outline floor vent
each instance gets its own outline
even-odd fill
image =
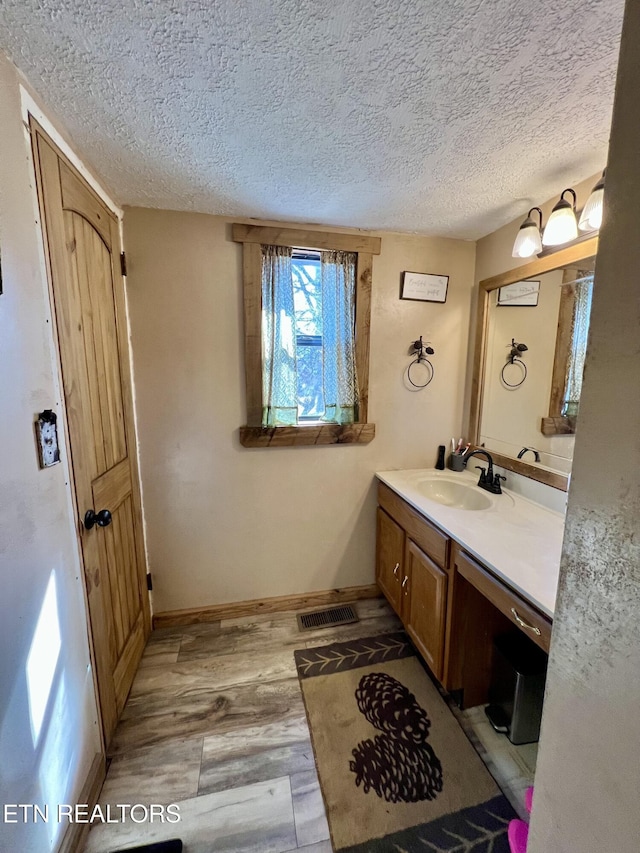
[[[359,618],[354,607],[350,605],[336,607],[304,614],[297,614],[298,627],[300,631],[308,631],[323,628],[328,628],[351,623],[358,622]]]

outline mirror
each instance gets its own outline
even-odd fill
[[[469,431],[470,441],[474,447],[485,446],[498,465],[566,491],[571,466],[590,306],[591,286],[598,238],[591,238],[480,283]]]

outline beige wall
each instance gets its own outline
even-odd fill
[[[637,271],[640,267],[637,210],[640,187],[640,126],[638,122],[640,3],[628,3],[623,30],[607,173],[606,208],[596,267],[590,333],[571,485],[538,764],[529,853],[603,853],[637,853],[640,845],[640,813],[637,806],[640,787],[640,644],[638,622],[640,615],[640,441],[640,394],[637,387],[640,374],[640,294]]]
[[[39,471],[33,427],[37,412],[49,407],[57,411],[62,432],[64,423],[57,380],[47,286],[43,267],[27,135],[22,122],[18,76],[13,66],[0,55],[0,248],[4,294],[0,295],[0,398],[3,407],[0,422],[0,570],[3,581],[0,614],[0,803],[48,803],[52,809],[77,797],[99,743],[74,514],[71,505],[66,449],[63,442],[63,463]],[[55,618],[60,631],[60,650],[50,684],[42,671],[34,681],[43,692],[44,714],[41,731],[32,731],[31,715],[39,700],[29,685],[25,672],[49,582],[55,585],[54,619],[40,624],[46,648],[55,648]],[[30,853],[53,850],[62,830],[56,822],[6,824],[0,821],[0,849]],[[34,654],[33,661],[42,659],[42,649]]]
[[[383,469],[434,466],[438,444],[446,444],[461,427],[470,292],[473,280],[475,247],[473,243],[383,233],[381,254],[374,259],[371,331],[370,418],[376,425],[376,437],[370,445],[246,450],[238,444],[238,427],[245,423],[242,327],[241,246],[230,241],[230,222],[220,217],[143,209],[125,210],[124,231],[129,268],[128,287],[150,567],[154,575],[154,610],[161,611],[364,584],[374,581],[375,503],[374,471]],[[404,269],[451,275],[446,305],[399,300],[400,275]],[[421,335],[433,343],[435,377],[430,387],[411,394],[402,384],[409,344]]]

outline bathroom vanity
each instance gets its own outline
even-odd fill
[[[486,703],[491,682],[494,638],[518,631],[548,653],[558,580],[565,516],[508,490],[493,495],[477,487],[477,477],[471,472],[420,470],[378,472],[377,549],[377,581],[437,680],[450,692],[457,692],[464,707]],[[567,379],[578,362],[580,348],[576,333],[580,302],[591,286],[598,238],[591,237],[479,282],[479,290],[473,368],[469,378],[470,412],[466,430],[471,450],[489,454],[500,469],[527,479],[557,495],[567,492],[580,391],[569,387]],[[527,297],[536,296],[519,304],[523,284]],[[515,352],[520,372],[512,376]]]
[[[494,637],[519,630],[548,653],[559,569],[564,523],[563,516],[511,492],[493,495],[478,489],[475,476],[468,472],[421,470],[378,472],[376,580],[437,680],[450,692],[459,694],[463,708],[488,701]]]

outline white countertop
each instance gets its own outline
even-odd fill
[[[422,495],[418,488],[421,480],[435,477],[469,484],[476,488],[477,476],[467,471],[459,473],[429,469],[376,472],[376,476],[424,516],[433,522],[507,584],[544,613],[552,618],[554,612],[564,529],[564,516],[505,489],[501,495],[494,495],[482,490],[478,490],[491,499],[491,507],[485,510],[464,510],[443,505]]]

